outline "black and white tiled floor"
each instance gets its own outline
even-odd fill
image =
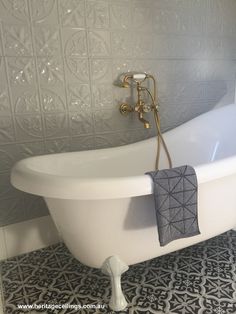
[[[127,310],[118,313],[136,314],[140,313],[195,314],[225,314],[236,313],[236,232],[230,231],[217,237],[177,252],[134,265],[122,276],[123,290],[129,303]],[[81,264],[73,258],[63,244],[58,244],[31,253],[22,255],[2,262],[1,268],[3,291],[5,302],[5,313],[26,313],[17,309],[17,304],[39,304],[46,303],[63,304],[67,303],[74,304],[104,304],[108,303],[111,291],[108,277],[102,274],[100,270],[90,268]],[[70,313],[113,313],[106,305],[105,309],[61,310],[57,311],[41,310],[41,313],[51,313],[55,314]],[[33,313],[38,313],[35,309]]]

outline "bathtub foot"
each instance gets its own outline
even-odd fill
[[[123,262],[120,260],[118,256],[109,256],[104,262],[102,266],[102,272],[105,274],[110,276],[112,288],[112,293],[111,298],[109,304],[110,308],[115,311],[120,311],[126,308],[127,304],[126,300],[123,294],[121,287],[121,274],[128,270],[129,267]]]

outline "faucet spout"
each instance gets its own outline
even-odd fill
[[[150,123],[146,120],[143,118],[143,112],[139,112],[139,120],[144,124],[144,128],[149,129],[150,127]]]

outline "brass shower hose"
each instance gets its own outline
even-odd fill
[[[151,93],[148,88],[144,87],[141,88],[145,90],[148,92],[148,93],[152,101],[152,104],[154,112],[154,117],[157,130],[157,152],[156,156],[155,169],[158,170],[159,170],[160,157],[161,145],[162,143],[168,162],[169,168],[172,168],[172,161],[166,144],[161,131],[160,124],[160,118],[159,113],[152,94]]]

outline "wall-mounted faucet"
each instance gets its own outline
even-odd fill
[[[144,73],[131,74],[127,73],[124,77],[120,86],[125,88],[132,87],[132,83],[136,83],[137,95],[137,101],[135,105],[136,106],[130,106],[132,105],[126,103],[122,103],[120,106],[120,111],[122,115],[126,115],[130,113],[131,112],[137,112],[139,120],[143,123],[145,128],[150,128],[150,122],[145,119],[144,118],[144,114],[149,112],[155,109],[157,109],[156,98],[156,83],[154,78],[152,75]],[[152,99],[152,104],[150,105],[145,103],[143,99],[142,98],[141,93],[145,91],[148,92],[149,95]],[[148,88],[142,85],[146,79],[151,79],[153,82],[153,96],[151,93]]]
[[[157,90],[155,78],[152,75],[144,73],[138,73],[134,74],[128,73],[124,75],[121,83],[121,87],[128,88],[133,88],[133,82],[136,86],[137,92],[137,100],[135,105],[133,106],[127,103],[122,103],[119,108],[122,115],[127,115],[132,112],[137,112],[139,120],[141,121],[146,129],[150,129],[150,123],[144,118],[144,114],[153,111],[156,126],[157,130],[157,146],[156,165],[156,169],[159,169],[160,153],[161,144],[162,144],[168,160],[169,167],[172,168],[172,163],[170,155],[167,147],[161,132],[159,112],[158,113],[157,94]],[[153,84],[153,93],[143,84],[147,79],[151,79]],[[151,100],[151,104],[146,104],[142,97],[142,92],[147,92]]]

